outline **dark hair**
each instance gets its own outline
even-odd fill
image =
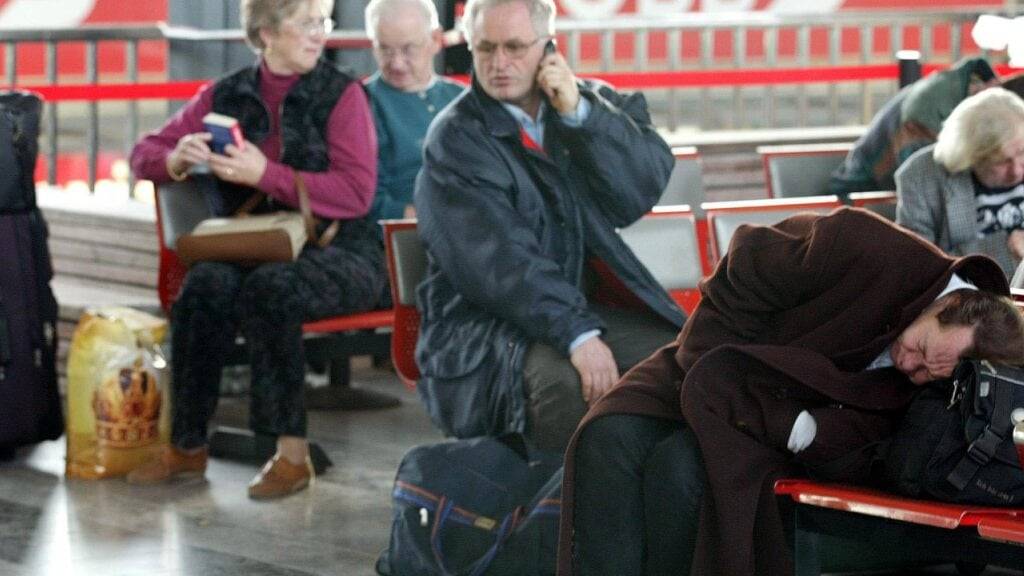
[[[981,290],[962,289],[950,293],[936,300],[935,305],[942,307],[936,317],[940,326],[970,326],[974,328],[973,341],[971,347],[964,353],[965,357],[1005,364],[1024,365],[1024,316],[1010,298]]]

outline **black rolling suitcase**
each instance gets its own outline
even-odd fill
[[[36,205],[34,178],[41,104],[35,95],[22,92],[0,92],[0,456],[9,455],[15,447],[61,436],[64,426],[56,373],[57,305],[49,284],[52,274],[45,223]]]

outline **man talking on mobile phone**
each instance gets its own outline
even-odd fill
[[[416,356],[422,375],[418,387],[434,422],[449,436],[524,437],[528,446],[562,451],[587,408],[618,382],[620,374],[675,338],[685,316],[616,233],[639,219],[654,206],[667,183],[674,161],[668,145],[653,130],[643,95],[624,96],[606,85],[578,79],[555,47],[555,6],[551,0],[470,0],[464,12],[464,32],[473,56],[473,86],[435,119],[426,137],[423,167],[418,177],[414,197],[420,234],[429,255],[428,273],[417,294],[423,317]]]

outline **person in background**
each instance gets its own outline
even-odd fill
[[[191,267],[171,312],[173,334],[172,393],[172,445],[159,457],[128,474],[129,483],[150,484],[206,472],[208,424],[217,404],[221,372],[239,331],[244,335],[252,368],[250,424],[257,433],[277,436],[277,451],[249,485],[249,496],[257,500],[284,496],[307,487],[314,477],[306,437],[307,421],[303,398],[305,357],[301,326],[304,321],[371,309],[377,306],[386,281],[382,247],[373,224],[367,217],[376,181],[376,136],[363,85],[322,58],[327,35],[333,27],[329,0],[242,0],[241,18],[248,42],[260,56],[255,64],[224,76],[195,96],[160,129],[143,137],[132,152],[131,163],[136,176],[159,183],[190,179],[206,194],[217,215],[228,215],[256,190],[266,194],[258,210],[295,210],[298,206],[295,172],[306,182],[313,214],[322,220],[317,234],[327,229],[327,220],[340,221],[340,229],[326,247],[307,245],[295,262],[262,264],[254,269],[226,263],[200,262]],[[244,146],[227,146],[223,155],[211,152],[201,118],[210,110],[237,118],[245,138]],[[199,175],[199,166],[208,166],[209,175]]]
[[[897,194],[897,223],[921,235],[949,253],[956,255],[983,253],[995,259],[1008,277],[1012,276],[1024,254],[1024,103],[1019,96],[1005,89],[998,88],[984,91],[963,101],[948,118],[935,144],[918,151],[896,172]]]
[[[528,447],[562,451],[581,417],[618,379],[618,375],[673,339],[685,316],[615,231],[633,223],[650,210],[662,193],[675,161],[669,148],[652,126],[643,95],[622,95],[606,85],[578,80],[553,43],[555,6],[552,0],[469,0],[463,23],[474,61],[473,85],[435,118],[426,139],[424,157],[414,196],[420,234],[429,256],[425,279],[417,291],[423,317],[416,354],[422,376],[417,386],[433,420],[446,434],[458,437],[488,436],[524,438]]]
[[[832,175],[829,193],[841,195],[862,191],[895,190],[894,172],[916,151],[934,142],[943,122],[962,100],[987,88],[999,85],[1000,81],[985,58],[976,57],[962,60],[946,70],[932,74],[902,89],[874,116],[865,134],[859,139],[842,164]]]
[[[373,42],[373,54],[380,70],[366,81],[378,137],[378,176],[376,193],[370,213],[371,220],[414,217],[413,192],[416,176],[422,164],[422,146],[427,129],[434,117],[463,90],[464,86],[435,75],[432,61],[442,48],[442,35],[435,6],[431,0],[372,0],[365,9],[366,32]]]

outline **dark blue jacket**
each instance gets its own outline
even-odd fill
[[[437,117],[426,136],[423,168],[418,177],[414,198],[421,236],[429,256],[427,274],[417,293],[422,319],[416,355],[422,375],[418,387],[433,420],[447,435],[466,437],[524,431],[525,403],[521,380],[522,362],[529,342],[542,342],[567,353],[571,340],[587,330],[604,328],[599,317],[589,309],[581,287],[586,261],[595,256],[607,264],[620,281],[655,314],[680,327],[685,319],[681,311],[618,236],[617,231],[641,218],[657,201],[668,180],[674,161],[669,147],[652,128],[643,95],[623,96],[603,84],[581,83],[581,93],[593,106],[581,128],[569,128],[548,107],[543,152],[524,147],[517,121],[474,82],[473,86]]]

